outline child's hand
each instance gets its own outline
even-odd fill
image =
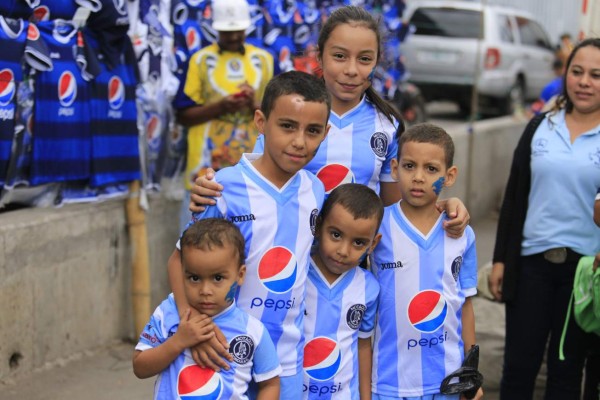
[[[479,400],[483,398],[483,389],[481,388],[479,388],[475,396],[472,400]],[[467,398],[462,395],[460,396],[460,400],[468,400]]]
[[[205,175],[197,178],[191,190],[191,194],[189,208],[191,212],[203,212],[206,205],[212,205],[216,204],[215,200],[211,197],[217,197],[221,196],[221,191],[223,190],[223,186],[213,181],[215,172],[212,168],[208,168]]]
[[[449,198],[451,199],[438,201],[439,202],[435,204],[439,212],[445,211],[449,218],[449,220],[443,221],[443,227],[449,237],[454,238],[460,238],[469,222],[470,216],[463,202],[457,198]]]
[[[204,368],[210,368],[218,372],[222,368],[228,371],[230,367],[227,361],[233,361],[233,357],[229,352],[229,344],[223,334],[217,326],[213,324],[214,334],[210,339],[192,347],[191,349],[192,357],[198,365]]]
[[[191,309],[187,308],[184,312],[177,331],[173,338],[176,337],[182,348],[188,348],[206,341],[214,336],[214,325],[210,317],[200,314],[192,316]]]

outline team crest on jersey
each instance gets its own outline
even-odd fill
[[[600,167],[600,148],[596,148],[596,150],[594,151],[589,153],[589,158],[596,167]]]
[[[177,378],[177,393],[182,400],[218,400],[223,390],[223,383],[220,374],[208,368],[203,368],[195,364],[183,367],[180,371]]]
[[[459,256],[454,259],[452,263],[451,268],[452,275],[455,281],[458,281],[459,274],[462,263],[463,260],[461,256]]]
[[[232,354],[233,358],[236,363],[241,365],[245,364],[252,359],[254,352],[255,346],[254,342],[250,336],[244,335],[240,335],[233,338],[230,344],[229,353]]]
[[[227,64],[227,69],[228,67],[230,71],[234,73],[239,72],[242,68],[242,63],[236,58],[232,60],[230,60]]]
[[[547,147],[548,141],[545,139],[538,139],[533,142],[532,147],[532,155],[540,155],[544,154],[548,152]]]
[[[381,157],[385,157],[387,151],[388,143],[388,139],[386,135],[382,132],[375,132],[371,137],[370,141],[370,145],[372,150],[377,156]]]
[[[309,224],[310,222],[310,228],[313,236],[315,236],[316,232],[316,227],[319,210],[315,208],[311,212],[310,219]]]
[[[27,40],[34,41],[38,40],[40,37],[40,33],[36,25],[32,23],[30,24],[29,25],[27,31]]]
[[[346,317],[346,321],[349,327],[355,330],[359,328],[363,318],[366,310],[366,306],[362,304],[353,304],[348,310]]]
[[[8,69],[4,69],[0,71],[0,106],[6,106],[11,103],[16,91],[16,86],[14,80],[14,76],[12,70]]]

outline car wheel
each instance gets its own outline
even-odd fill
[[[503,110],[504,114],[511,115],[520,112],[524,109],[525,105],[525,93],[524,84],[521,78],[517,80],[510,89],[504,101],[504,105]]]

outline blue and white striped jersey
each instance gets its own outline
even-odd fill
[[[379,310],[374,342],[372,385],[373,392],[384,396],[399,397],[420,396],[439,393],[440,384],[444,377],[460,367],[464,356],[461,324],[462,308],[466,297],[476,294],[477,266],[475,240],[472,228],[468,227],[460,239],[452,239],[445,234],[442,224],[445,214],[441,216],[428,234],[424,235],[414,227],[402,212],[399,203],[386,207],[380,231],[383,237],[373,253],[372,268],[381,288],[379,302]]]

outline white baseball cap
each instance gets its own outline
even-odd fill
[[[212,27],[217,31],[239,31],[246,30],[251,24],[250,13],[248,4],[246,0],[213,0],[212,5],[213,18]]]

